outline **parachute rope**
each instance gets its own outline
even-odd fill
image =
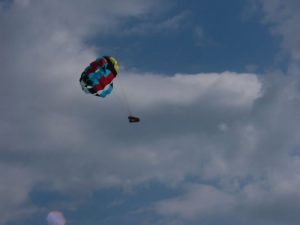
[[[121,92],[120,96],[121,100],[124,104],[127,110],[129,115],[133,114],[132,113],[131,108],[129,103],[128,98],[122,83],[121,79],[118,79],[118,84],[120,88],[119,92],[120,91]]]

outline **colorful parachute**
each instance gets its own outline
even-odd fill
[[[104,56],[94,61],[83,71],[79,80],[82,90],[86,93],[101,97],[105,97],[112,92],[113,88],[113,79],[117,76],[119,69],[118,63],[114,57],[110,56]],[[137,123],[141,121],[138,117],[131,115],[131,111],[125,94],[124,93],[124,98],[126,101],[129,113],[128,119],[130,123]]]
[[[82,73],[79,82],[80,80],[81,87],[84,92],[97,96],[101,97],[105,97],[112,92],[113,88],[113,82],[112,84],[113,79],[117,76],[119,68],[118,64],[116,60],[116,59],[111,56],[104,56],[100,58],[99,58],[93,62],[87,67],[85,69]]]
[[[47,218],[48,224],[51,225],[65,225],[66,223],[66,221],[63,214],[61,212],[57,211],[52,211],[48,214]]]

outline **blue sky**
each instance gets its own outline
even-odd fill
[[[242,72],[249,68],[255,67],[260,71],[264,71],[273,66],[275,57],[279,50],[279,38],[272,37],[265,25],[261,23],[262,13],[260,10],[248,12],[250,4],[245,1],[230,1],[230,3],[219,1],[190,1],[186,2],[176,1],[157,12],[156,10],[150,12],[147,16],[140,18],[135,18],[126,23],[120,32],[113,35],[96,36],[91,42],[99,42],[105,45],[106,52],[112,52],[120,58],[127,66],[150,72],[174,74],[180,72],[184,73],[207,72],[221,72],[226,70]],[[155,26],[168,20],[174,20],[174,17],[178,19],[178,26],[167,32],[154,32],[150,29],[142,32],[129,34],[124,37],[123,30],[131,30],[136,27]]]
[[[213,0],[189,1],[137,0],[71,0],[0,0],[0,60],[1,64],[0,173],[0,225],[36,225],[47,224],[46,218],[49,211],[58,210],[64,214],[68,225],[110,225],[119,224],[130,225],[217,225],[221,224],[294,225],[300,222],[298,210],[300,206],[299,178],[300,166],[300,113],[300,31],[298,26],[300,5],[298,0],[233,0],[227,1]],[[103,54],[116,56],[121,68],[111,95],[101,99],[83,93],[78,82],[81,71],[92,61]],[[141,123],[133,125],[127,122],[126,98],[133,113],[141,118]]]

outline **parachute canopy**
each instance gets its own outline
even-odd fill
[[[62,213],[58,211],[52,211],[48,214],[47,219],[47,221],[49,225],[65,225],[66,223],[66,221],[64,217],[63,213]]]
[[[100,58],[99,58],[92,62],[90,64],[82,73],[79,82],[80,80],[81,87],[83,91],[89,94],[93,94],[93,95],[101,97],[105,97],[112,92],[113,88],[113,84],[112,82],[117,75],[119,70],[119,67],[117,61],[114,57],[110,56],[104,56]]]

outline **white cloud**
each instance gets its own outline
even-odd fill
[[[213,39],[206,33],[202,27],[198,26],[196,26],[194,30],[195,40],[197,48],[198,47],[214,47],[219,45],[219,43]]]
[[[76,152],[76,146],[81,145],[80,149],[85,148],[85,142],[81,138],[85,125],[80,123],[80,118],[71,114],[82,108],[75,100],[77,96],[82,96],[78,83],[80,72],[86,64],[96,57],[95,49],[89,47],[83,44],[85,37],[89,37],[100,31],[105,32],[116,29],[125,17],[144,15],[155,6],[156,2],[130,0],[126,1],[97,1],[89,0],[84,2],[78,1],[41,1],[30,0],[26,1],[12,1],[8,5],[0,3],[0,29],[6,32],[1,32],[0,40],[1,79],[1,115],[0,124],[1,144],[0,148],[1,160],[0,164],[1,170],[0,200],[3,204],[0,211],[1,225],[38,210],[30,203],[29,194],[34,186],[41,182],[58,188],[64,185],[64,176],[69,177],[72,182],[76,184],[81,175],[72,173],[77,170],[72,169],[72,165],[76,160],[69,163],[64,158],[66,149]],[[102,179],[109,183],[114,182],[109,174]],[[57,176],[62,171],[65,163],[69,172]],[[67,103],[67,99],[72,101],[72,104]],[[82,163],[77,167],[82,170]],[[66,110],[66,114],[59,111]],[[67,108],[71,105],[76,108]]]
[[[120,32],[118,32],[118,34],[125,35],[145,35],[149,36],[157,34],[165,34],[169,32],[176,31],[177,31],[183,27],[184,25],[188,23],[187,20],[190,14],[186,12],[182,12],[182,13],[166,19],[157,21],[156,20],[149,22],[142,22],[139,24],[129,28]]]
[[[205,185],[197,185],[199,186],[190,187],[188,191],[182,196],[178,197],[174,199],[166,200],[159,202],[156,206],[156,210],[160,213],[168,216],[172,216],[181,217],[189,220],[204,217],[218,215],[227,211],[230,211],[235,205],[235,197],[227,193],[222,192],[211,186]]]
[[[258,78],[255,74],[240,74],[232,72],[222,72],[224,73],[192,74],[177,74],[171,77],[147,74],[142,76],[135,74],[125,74],[126,80],[122,81],[122,85],[126,85],[126,91],[131,100],[137,104],[137,107],[151,107],[160,104],[173,104],[179,106],[183,105],[184,106],[196,104],[201,107],[201,103],[216,105],[222,105],[225,107],[241,107],[250,108],[255,101],[261,96],[262,85]]]
[[[0,223],[3,224],[8,221],[15,220],[20,216],[29,215],[37,211],[38,209],[31,205],[30,206],[29,194],[31,191],[33,183],[38,182],[38,176],[34,176],[37,174],[24,166],[18,165],[13,163],[9,164],[9,153],[7,153],[8,159],[6,163],[1,160],[0,167],[0,175],[1,179],[0,188],[0,199],[2,203],[0,207],[1,215],[0,219]],[[6,155],[1,153],[3,159]],[[15,153],[11,153],[12,156]]]
[[[257,0],[262,6],[264,13],[264,23],[270,26],[271,30],[273,34],[278,35],[282,38],[282,46],[283,50],[287,52],[291,57],[290,72],[295,73],[299,72],[300,54],[300,30],[298,22],[300,19],[299,11],[300,7],[299,1],[295,0],[289,0],[285,1],[275,0],[266,1],[262,0]]]
[[[78,79],[81,71],[96,56],[96,50],[82,43],[84,38],[102,30],[106,32],[116,29],[127,17],[144,15],[155,6],[149,1],[121,1],[112,1],[108,3],[101,1],[80,1],[66,2],[33,0],[24,2],[18,1],[9,9],[1,9],[0,27],[7,31],[0,36],[2,69],[0,130],[1,138],[1,186],[0,202],[10,202],[0,210],[3,223],[37,209],[29,201],[29,193],[36,184],[43,183],[50,189],[67,193],[91,192],[104,186],[133,185],[153,180],[180,186],[189,176],[216,182],[220,186],[197,185],[187,190],[181,197],[161,202],[158,208],[165,215],[179,214],[186,219],[213,214],[215,209],[224,214],[233,215],[234,211],[224,211],[222,206],[229,205],[236,210],[243,205],[241,213],[249,217],[259,215],[263,220],[271,215],[266,209],[282,210],[275,206],[298,206],[298,202],[284,200],[299,195],[299,155],[289,153],[299,145],[298,137],[300,133],[299,120],[299,81],[297,77],[265,76],[260,79],[254,74],[241,74],[230,72],[203,74],[177,74],[171,77],[160,74],[139,74],[123,71],[116,81],[116,86],[112,95],[104,99],[86,95],[80,90]],[[132,108],[142,119],[140,124],[132,126],[127,123],[125,107],[118,97],[122,98],[122,93],[117,93],[123,86]],[[261,210],[261,214],[254,210],[256,206]],[[283,218],[290,214],[283,210]],[[294,219],[300,219],[293,212]],[[207,204],[197,204],[204,200]]]

